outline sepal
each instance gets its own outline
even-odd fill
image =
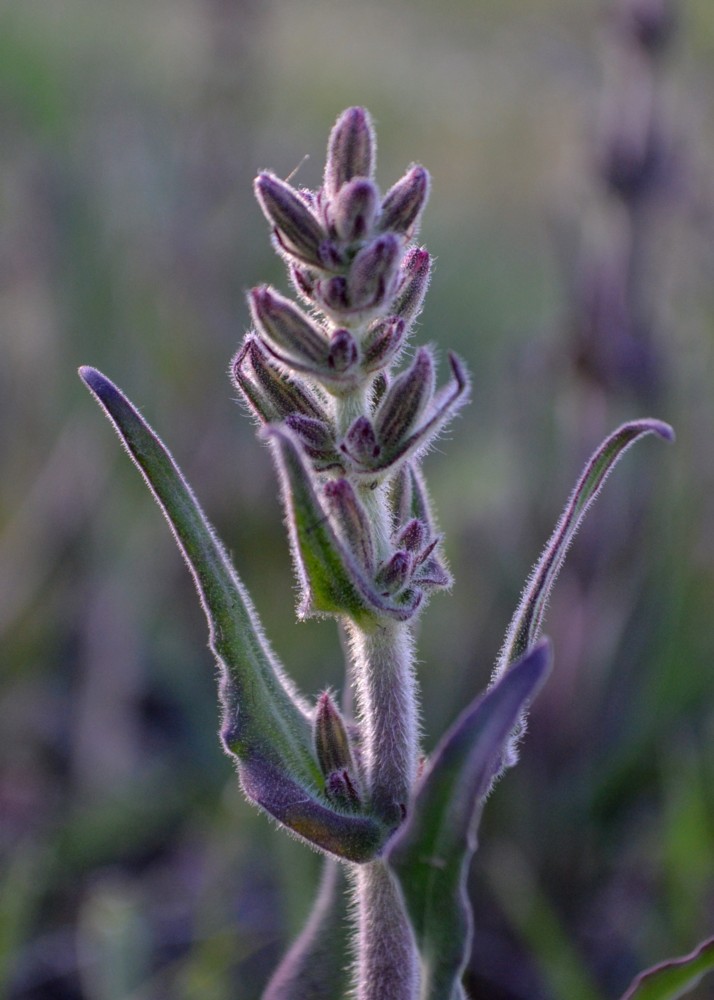
[[[422,247],[413,247],[407,251],[401,263],[400,283],[393,303],[391,308],[394,313],[403,319],[408,327],[414,321],[421,311],[430,280],[431,264],[430,254]]]
[[[374,164],[376,143],[372,123],[369,114],[362,107],[351,107],[341,114],[332,130],[328,141],[328,145],[323,190],[328,200],[333,199],[344,186],[355,177],[371,178],[374,172]]]
[[[307,419],[329,426],[329,419],[325,410],[315,394],[298,378],[289,376],[270,357],[258,338],[252,334],[247,334],[240,350],[233,360],[231,368],[233,380],[242,397],[254,415],[264,424],[284,420],[292,414],[299,414]]]
[[[418,229],[420,218],[428,198],[430,182],[429,175],[425,168],[420,165],[414,165],[387,193],[382,204],[380,218],[380,227],[384,231],[390,231],[402,234],[411,240]]]
[[[270,172],[263,172],[256,177],[255,186],[256,196],[265,216],[273,228],[273,232],[279,248],[284,253],[307,265],[321,269],[334,267],[337,263],[334,248],[330,247],[327,234],[305,200],[293,187]]]

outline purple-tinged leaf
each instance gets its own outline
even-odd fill
[[[387,846],[385,856],[400,885],[421,958],[422,975],[421,1000],[453,1000],[468,957],[472,926],[466,886],[469,861],[476,847],[476,830],[494,766],[518,718],[540,689],[549,672],[551,657],[549,645],[543,641],[518,662],[501,680],[466,709],[442,738],[418,786],[406,819]]]
[[[682,997],[699,984],[704,975],[714,969],[714,936],[702,942],[688,955],[680,958],[664,961],[638,975],[620,1000],[675,1000]]]
[[[263,994],[262,1000],[340,1000],[347,995],[350,982],[350,968],[344,957],[349,949],[350,925],[347,908],[347,884],[343,866],[328,858],[324,863],[320,887],[307,923],[278,966]]]
[[[556,527],[530,577],[509,628],[494,673],[494,679],[500,677],[513,661],[525,653],[537,639],[540,633],[549,597],[570,545],[588,509],[597,497],[609,473],[622,455],[640,437],[652,433],[668,441],[674,440],[674,432],[668,424],[654,419],[643,419],[622,425],[611,434],[592,455],[582,473]]]
[[[165,446],[119,389],[94,368],[82,367],[79,374],[105,410],[130,455],[144,477],[167,520],[195,582],[209,626],[209,643],[220,669],[219,690],[223,711],[222,738],[226,750],[236,757],[242,786],[249,798],[310,843],[336,855],[356,861],[369,861],[381,844],[384,829],[371,817],[343,814],[318,796],[323,779],[312,749],[311,711],[297,694],[269,646],[252,602],[191,490]]]

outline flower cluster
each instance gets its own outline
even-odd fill
[[[297,189],[267,171],[255,181],[256,196],[272,228],[274,245],[285,261],[301,306],[266,285],[253,289],[248,295],[253,325],[232,365],[235,382],[252,413],[265,425],[276,450],[297,570],[304,594],[299,612],[346,614],[357,620],[367,617],[406,620],[422,605],[425,593],[450,584],[419,466],[420,457],[467,397],[468,379],[459,358],[449,354],[452,381],[437,392],[433,350],[420,346],[404,370],[394,373],[407,347],[410,330],[421,309],[430,276],[429,252],[413,243],[430,187],[426,169],[416,164],[382,197],[374,180],[375,139],[369,117],[362,108],[350,108],[340,116],[330,136],[323,186],[317,191]],[[384,524],[382,497],[386,497],[391,522]],[[319,523],[322,542],[315,545],[315,528]]]

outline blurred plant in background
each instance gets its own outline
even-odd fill
[[[0,710],[0,835],[2,846],[0,974],[11,997],[100,997],[132,995],[222,996],[236,979],[254,997],[303,917],[315,877],[308,859],[243,806],[215,746],[212,678],[196,668],[200,616],[169,539],[155,532],[155,514],[91,420],[73,370],[89,356],[146,399],[237,560],[279,651],[287,650],[303,690],[339,680],[340,651],[319,626],[306,622],[294,643],[290,576],[270,467],[214,377],[234,348],[245,286],[278,275],[248,190],[255,170],[267,161],[289,175],[297,148],[321,149],[323,124],[355,100],[370,105],[382,130],[381,170],[396,175],[405,147],[425,151],[438,184],[422,237],[450,266],[436,269],[423,327],[449,330],[474,375],[475,400],[444,463],[438,453],[428,459],[457,585],[451,599],[432,608],[420,643],[425,693],[427,746],[487,678],[490,664],[474,659],[472,674],[457,673],[463,641],[475,650],[496,650],[522,581],[589,442],[634,411],[626,390],[573,374],[575,293],[592,269],[573,241],[573,222],[594,234],[619,198],[600,187],[603,158],[591,141],[601,74],[597,59],[627,36],[601,34],[603,2],[576,10],[563,0],[514,3],[381,4],[379,38],[347,5],[208,2],[28,3],[2,10],[0,74],[3,117],[0,277],[4,362],[0,375],[0,611],[4,658]],[[705,0],[677,4],[679,28],[657,59],[658,117],[675,160],[674,184],[648,203],[647,267],[640,273],[638,299],[647,309],[661,414],[678,427],[677,472],[648,508],[642,585],[629,591],[631,554],[607,533],[625,495],[638,502],[643,466],[623,470],[576,548],[549,615],[560,664],[533,717],[530,751],[490,805],[473,883],[481,917],[472,985],[490,998],[567,997],[616,994],[640,967],[705,935],[714,924],[713,686],[710,615],[714,569],[711,436],[712,66],[714,16]],[[600,629],[564,627],[565,606],[595,617]],[[519,870],[524,892],[502,892],[507,870]],[[552,235],[542,231],[547,206],[556,216]],[[310,185],[317,173],[309,161],[299,179]],[[582,634],[594,642],[582,657]]]

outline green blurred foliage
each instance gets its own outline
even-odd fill
[[[658,364],[656,391],[604,377],[581,363],[582,289],[592,248],[616,261],[622,210],[603,183],[599,144],[616,36],[605,0],[575,4],[562,0],[389,0],[361,5],[340,0],[93,0],[25,0],[0,9],[0,330],[0,632],[0,993],[15,1000],[258,997],[270,969],[305,915],[316,883],[316,858],[244,804],[218,742],[214,679],[200,611],[166,526],[74,373],[80,363],[96,365],[123,386],[170,445],[241,570],[277,650],[304,692],[342,684],[342,652],[333,625],[295,622],[293,580],[270,461],[224,375],[248,321],[244,290],[260,281],[286,285],[251,190],[252,176],[265,166],[315,186],[328,129],[343,106],[365,104],[376,118],[380,147],[378,177],[385,188],[416,158],[432,171],[433,191],[421,238],[438,260],[419,335],[463,354],[474,376],[474,401],[426,465],[457,583],[451,597],[436,599],[421,623],[419,649],[426,749],[485,682],[521,585],[590,449],[621,420],[653,414],[676,425],[679,444],[669,451],[648,442],[617,471],[557,587],[546,626],[556,650],[556,672],[536,708],[519,767],[502,782],[487,807],[472,874],[477,934],[468,982],[482,1000],[615,997],[643,965],[688,950],[714,929],[714,471],[712,390],[714,215],[714,14],[708,0],[680,0],[677,33],[657,64],[658,101],[677,169],[637,217],[638,302]]]

